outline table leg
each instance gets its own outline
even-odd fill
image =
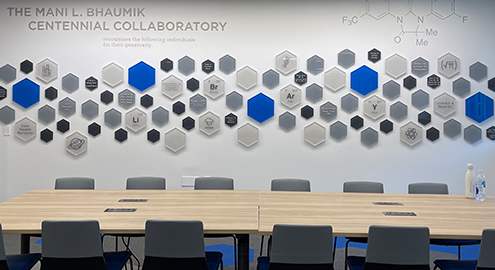
[[[237,239],[238,245],[237,249],[238,251],[238,270],[249,270],[249,234],[236,234],[238,241]]]
[[[28,234],[21,234],[21,240],[20,253],[22,254],[26,254],[30,253],[30,235]]]

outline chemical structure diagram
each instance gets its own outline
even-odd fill
[[[396,22],[400,27],[399,33],[392,38],[396,44],[400,44],[406,36],[412,35],[415,39],[415,45],[425,47],[429,45],[430,39],[439,35],[439,29],[425,27],[425,20],[433,19],[442,21],[455,20],[459,20],[463,23],[468,22],[468,16],[460,14],[457,9],[458,4],[458,0],[424,0],[420,3],[416,0],[409,0],[402,2],[391,0],[363,0],[363,13],[360,15],[342,16],[342,24],[351,27],[363,21],[368,20],[382,21],[388,19]],[[400,13],[393,10],[397,5],[407,5],[406,9],[401,8],[408,11]],[[417,24],[413,27],[410,25]]]

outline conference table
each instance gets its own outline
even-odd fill
[[[259,191],[248,191],[238,190],[234,191],[192,190],[34,190],[0,204],[0,220],[4,233],[15,233],[24,235],[41,233],[41,221],[46,220],[99,220],[101,232],[111,234],[145,234],[145,221],[150,219],[167,220],[202,220],[205,234],[236,234],[238,241],[238,262],[240,270],[249,270],[249,234],[258,234],[258,219]],[[29,237],[24,236],[21,242],[21,252],[29,252]],[[125,212],[104,212],[108,209],[118,209]]]
[[[369,225],[426,226],[430,228],[430,238],[465,239],[480,239],[484,228],[495,228],[495,197],[488,196],[483,203],[459,195],[389,194],[260,191],[228,190],[215,191],[210,190],[34,190],[0,204],[0,220],[4,233],[15,233],[23,235],[40,233],[42,220],[80,220],[84,219],[99,220],[101,233],[118,234],[144,234],[146,220],[152,219],[173,220],[202,220],[205,234],[235,234],[238,238],[238,262],[240,270],[249,270],[249,234],[271,235],[274,224],[331,225],[335,236],[358,237],[367,237]],[[29,237],[22,237],[21,252],[29,252]],[[108,209],[117,209],[124,212],[104,212]]]

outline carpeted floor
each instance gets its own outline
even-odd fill
[[[234,270],[233,261],[233,250],[231,237],[222,239],[206,239],[207,250],[221,250],[224,254],[225,270]],[[430,258],[432,262],[437,259],[457,259],[457,247],[451,247],[431,246],[431,254]],[[12,234],[4,234],[5,247],[7,254],[18,254],[20,250],[20,235]],[[250,235],[251,258],[254,260],[250,263],[250,270],[256,270],[256,259],[259,255],[261,237],[257,235]],[[334,267],[335,270],[344,270],[344,251],[343,247],[345,243],[345,239],[339,238],[337,242],[337,248]],[[144,238],[133,238],[131,241],[131,249],[138,258],[142,262],[144,255]],[[461,259],[477,259],[479,250],[479,246],[463,247]],[[365,256],[365,245],[355,244],[349,251],[350,255]],[[104,251],[115,251],[115,237],[104,237]],[[38,239],[32,237],[31,252],[41,252],[41,245],[35,243]],[[119,241],[120,250],[123,250],[123,244]],[[265,240],[264,254],[266,254],[266,242]],[[77,235],[73,241],[77,242]],[[39,265],[32,269],[39,269]],[[134,265],[137,265],[134,260]]]

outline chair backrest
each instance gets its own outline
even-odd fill
[[[299,179],[273,179],[271,182],[271,191],[295,191],[310,192],[311,190],[311,185],[309,180]]]
[[[397,267],[385,269],[401,269],[400,266],[415,266],[415,269],[430,269],[429,266],[430,261],[429,256],[430,252],[429,247],[429,229],[426,227],[411,227],[389,226],[382,226],[372,225],[369,229],[365,269],[383,269],[384,265]]]
[[[77,177],[67,177],[63,178],[57,178],[55,181],[55,189],[95,189],[95,181],[93,178]]]
[[[166,188],[166,179],[162,177],[132,177],[127,179],[126,184],[126,189],[129,190],[139,190],[137,189],[146,190],[165,190]]]
[[[482,234],[482,236],[479,256],[478,263],[477,265],[478,269],[495,269],[495,256],[493,256],[495,252],[495,229],[485,229]]]
[[[299,265],[303,269],[328,269],[322,266],[326,265],[329,269],[333,269],[332,240],[333,242],[332,227],[323,225],[288,225],[276,224],[273,229],[272,246],[270,260],[270,270],[277,269],[287,269],[288,265],[292,266]]]
[[[103,253],[100,235],[100,229],[98,221],[94,220],[80,220],[76,221],[42,221],[42,237],[43,241],[42,248],[42,262],[41,269],[106,269]]]
[[[203,222],[199,221],[180,221],[158,220],[147,220],[145,230],[145,258],[142,270],[151,269],[207,269],[205,252]]]
[[[9,269],[8,266],[8,262],[7,264],[5,249],[4,245],[3,234],[2,226],[0,223],[0,269]]]
[[[365,193],[384,193],[384,190],[383,183],[378,182],[366,181],[348,181],[343,183],[343,192]]]
[[[448,185],[444,183],[431,183],[426,182],[422,183],[412,183],[408,185],[408,193],[411,194],[449,194],[448,187]]]
[[[194,189],[197,190],[234,190],[234,181],[232,178],[216,177],[200,177],[195,179],[195,184]]]

